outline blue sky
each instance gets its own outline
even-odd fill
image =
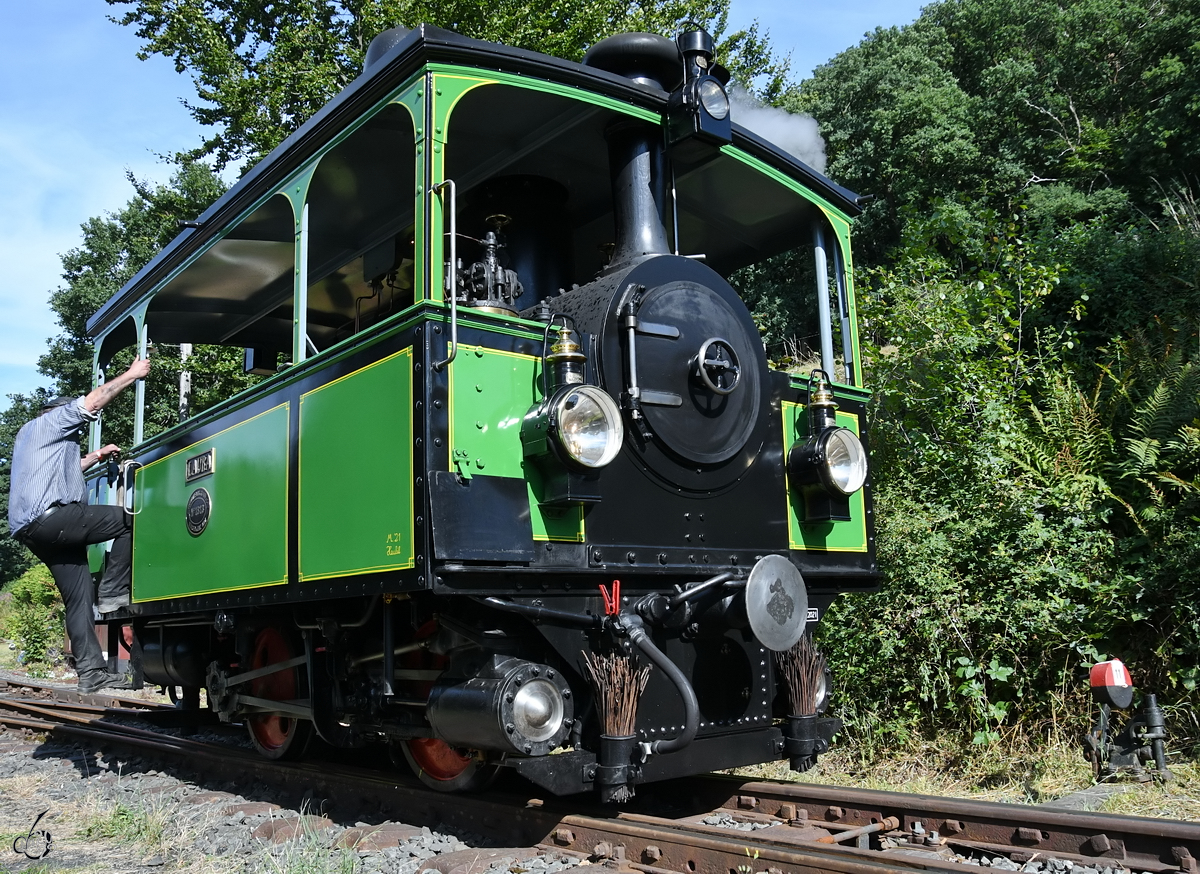
[[[114,10],[102,0],[37,0],[29,3],[5,2],[5,26],[0,29],[0,265],[0,404],[7,404],[6,395],[48,384],[35,365],[57,327],[47,297],[62,284],[60,255],[80,245],[80,225],[90,217],[118,210],[132,195],[125,173],[164,183],[171,172],[156,156],[196,145],[202,132],[179,101],[191,94],[190,80],[162,58],[137,61],[138,41],[132,31],[107,20]],[[923,3],[912,0],[847,0],[834,4],[734,0],[730,24],[736,29],[757,18],[779,52],[791,52],[795,76],[802,77],[877,26],[905,25],[916,18]]]

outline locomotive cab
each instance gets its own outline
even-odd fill
[[[381,37],[362,76],[220,199],[93,318],[98,380],[116,351],[154,341],[206,357],[244,349],[256,375],[236,394],[193,380],[181,350],[179,422],[146,420],[141,396],[125,502],[135,516],[133,604],[117,621],[132,624],[146,681],[207,692],[208,706],[226,721],[242,721],[265,756],[299,756],[312,732],[338,747],[384,743],[428,785],[445,790],[479,789],[506,767],[559,794],[596,789],[607,800],[627,799],[640,783],[783,758],[808,768],[838,727],[825,711],[825,669],[807,634],[837,593],[874,586],[876,570],[849,243],[855,196],[739,125],[706,35],[624,35],[601,42],[578,65],[422,27]],[[787,303],[794,373],[771,362],[751,307],[769,299]],[[783,318],[760,311],[776,334]]]

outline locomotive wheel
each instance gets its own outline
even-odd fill
[[[489,787],[499,773],[500,766],[486,764],[477,751],[452,747],[443,740],[431,738],[417,738],[392,743],[392,758],[395,765],[401,768],[405,762],[422,783],[435,790],[449,792],[464,792],[481,791]],[[402,665],[407,668],[438,669],[445,667],[447,659],[443,656],[419,650],[404,655]],[[416,698],[427,698],[433,686],[432,681],[411,683],[410,691]],[[424,639],[433,635],[437,630],[437,622],[429,621],[416,631],[415,639]]]
[[[278,760],[299,758],[305,751],[312,736],[312,725],[309,721],[281,714],[254,714],[246,718],[247,729],[256,750],[266,758]],[[299,675],[300,668],[292,668],[272,673],[249,682],[250,694],[255,697],[281,701],[297,699],[302,684]],[[276,627],[268,626],[260,631],[255,641],[251,666],[255,669],[291,659],[298,651]]]
[[[438,791],[453,792],[478,792],[487,789],[499,774],[500,766],[482,761],[475,751],[452,747],[444,741],[432,738],[419,738],[399,742],[393,746],[393,760],[397,759],[394,748],[398,747],[408,765],[421,782],[428,787]]]

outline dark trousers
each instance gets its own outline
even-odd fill
[[[105,667],[103,653],[96,638],[93,606],[96,602],[96,594],[87,559],[87,545],[113,540],[99,587],[99,600],[129,593],[131,577],[131,518],[120,506],[92,506],[82,503],[61,505],[49,516],[26,527],[21,533],[21,539],[50,570],[64,602],[66,628],[79,676]]]

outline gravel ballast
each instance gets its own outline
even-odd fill
[[[337,874],[414,874],[437,871],[441,874],[552,874],[580,864],[579,857],[555,852],[543,855],[535,848],[488,847],[483,837],[442,827],[430,828],[391,821],[383,809],[362,810],[355,799],[290,798],[261,783],[209,785],[204,776],[158,763],[128,752],[10,729],[0,731],[0,872],[160,872],[168,869],[206,872]],[[50,833],[52,843],[45,859],[31,859],[12,851],[13,839],[28,832],[36,817],[46,811],[36,829]],[[45,842],[37,838],[28,842],[35,856]]]

